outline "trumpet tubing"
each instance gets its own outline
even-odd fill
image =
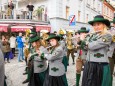
[[[112,42],[115,42],[115,35],[113,35],[112,38]]]
[[[88,36],[95,35],[101,33],[101,31],[95,31],[97,32],[92,32],[85,35]]]

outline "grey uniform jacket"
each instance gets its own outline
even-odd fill
[[[4,76],[5,78],[4,69],[4,57],[2,51],[2,45],[0,40],[0,86],[4,86]]]
[[[51,54],[49,53],[50,54],[45,54],[45,58],[48,60],[49,64],[49,75],[52,76],[61,76],[65,74],[65,68],[63,63],[62,62],[64,54],[63,48],[60,46],[59,46],[54,49],[54,50]]]
[[[109,44],[110,45],[112,40],[112,36],[110,34],[107,34],[97,37],[97,40],[93,40],[93,38],[91,42],[89,42],[88,47],[88,51],[86,60],[93,62],[105,62],[109,63],[108,57],[107,54],[109,48]]]
[[[67,52],[66,41],[62,40],[61,39],[60,44],[62,47],[64,51],[64,56],[67,56]]]
[[[39,73],[43,72],[47,70],[48,66],[47,60],[46,59],[42,60],[44,59],[41,59],[41,57],[37,55],[35,56],[34,57],[34,61],[33,59],[34,63],[34,73]],[[45,48],[44,48],[42,45],[39,49],[41,53],[44,52],[44,53],[47,52]],[[34,52],[33,56],[35,54]]]
[[[109,47],[109,49],[108,54],[107,52],[108,57],[112,57],[113,55],[113,54],[115,47],[115,42],[112,42]]]

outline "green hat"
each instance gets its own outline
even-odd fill
[[[110,21],[107,19],[103,19],[105,18],[101,15],[96,15],[98,16],[95,16],[93,21],[92,21],[87,22],[92,25],[93,25],[93,23],[97,22],[101,22],[105,24],[105,25],[109,27],[110,25]]]
[[[59,41],[60,40],[60,36],[53,33],[51,34],[50,34],[46,41],[49,41],[51,39],[57,39]]]
[[[114,23],[115,25],[115,18],[114,16],[112,23]]]
[[[85,29],[87,28],[85,27],[81,27],[80,31],[79,29],[78,32],[79,33],[88,33],[90,31]]]
[[[37,36],[32,36],[29,41],[30,43],[40,40],[41,38],[36,35]]]
[[[58,36],[60,37],[60,40],[65,38],[63,36],[65,35],[59,34]]]
[[[31,33],[29,34],[36,35],[37,33],[38,32],[31,31]]]

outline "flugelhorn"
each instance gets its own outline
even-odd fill
[[[98,34],[102,31],[95,31],[97,32],[93,32],[86,34],[84,41],[86,42],[90,42],[93,36],[94,37],[95,35],[96,40],[99,35],[96,34]]]
[[[47,49],[52,48],[54,46],[49,46],[47,47],[45,48]]]
[[[101,30],[99,31],[88,33],[87,32],[86,36],[97,35],[95,34],[101,33]]]

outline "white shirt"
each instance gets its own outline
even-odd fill
[[[10,41],[9,39],[10,44],[10,48],[15,48],[16,46],[16,38],[14,37],[10,37]]]

